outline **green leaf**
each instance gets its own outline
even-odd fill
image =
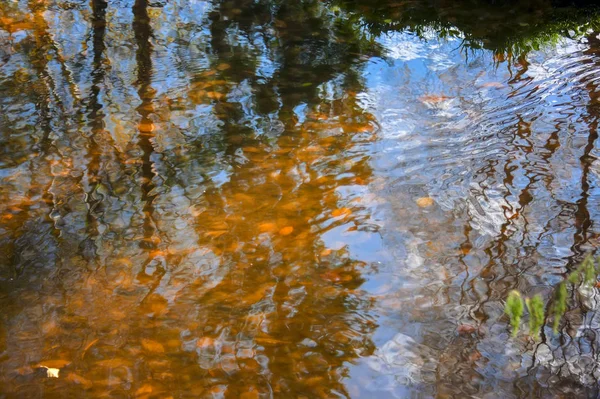
[[[586,285],[592,285],[596,280],[596,274],[594,262],[592,257],[588,256],[583,262],[581,266],[583,271],[584,281]]]
[[[519,292],[513,289],[510,293],[507,299],[505,309],[506,314],[510,317],[510,323],[512,327],[512,336],[515,337],[518,332],[521,318],[524,310],[523,303],[521,296]]]
[[[536,341],[539,337],[540,331],[544,324],[545,313],[544,309],[544,305],[542,297],[538,294],[531,298],[526,298],[526,303],[530,318],[529,321],[529,333]]]
[[[566,310],[567,302],[567,288],[565,282],[560,283],[557,292],[556,290],[555,302],[553,308],[554,323],[553,324],[553,330],[556,334],[558,332],[558,328],[560,324],[561,319],[564,314]]]

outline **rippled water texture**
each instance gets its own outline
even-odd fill
[[[272,398],[545,397],[597,397],[599,321],[594,300],[587,308],[573,305],[558,336],[547,332],[537,344],[522,334],[511,340],[502,303],[511,289],[545,294],[600,243],[598,140],[600,41],[594,32],[515,57],[501,57],[489,50],[466,50],[460,38],[439,38],[434,30],[370,33],[353,25],[343,9],[318,1],[284,2],[233,0],[109,1],[11,0],[0,5],[0,397]],[[47,368],[60,370],[55,379]]]

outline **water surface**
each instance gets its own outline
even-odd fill
[[[545,397],[595,397],[598,393],[598,308],[577,306],[578,292],[558,336],[547,331],[536,344],[524,334],[511,339],[502,305],[510,289],[549,296],[557,283],[599,244],[600,201],[597,139],[600,110],[600,38],[585,27],[547,45],[508,46],[505,38],[484,36],[496,30],[522,36],[532,20],[510,18],[465,6],[403,2],[380,5],[357,2],[199,1],[108,1],[18,0],[0,4],[0,388],[2,397],[270,398]],[[60,369],[59,378],[49,378],[45,367]]]

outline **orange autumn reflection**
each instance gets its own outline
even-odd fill
[[[111,32],[110,7],[100,1],[91,2],[90,87],[85,90],[72,85],[72,70],[62,69],[69,101],[53,99],[54,85],[64,81],[40,80],[31,95],[48,99],[46,121],[23,147],[35,146],[36,152],[21,161],[22,172],[2,189],[2,249],[12,268],[3,270],[4,316],[0,345],[7,356],[2,362],[6,391],[21,395],[70,395],[164,397],[179,391],[195,397],[253,397],[297,395],[328,397],[334,393],[348,395],[344,382],[348,363],[373,351],[370,335],[377,324],[369,313],[370,301],[359,292],[366,263],[353,257],[344,242],[346,238],[374,234],[361,193],[367,192],[371,174],[366,146],[376,138],[376,119],[361,108],[356,96],[362,85],[352,72],[304,73],[310,83],[303,92],[275,93],[289,82],[283,77],[251,87],[254,105],[239,97],[245,81],[256,72],[235,58],[249,56],[240,49],[219,53],[210,66],[194,75],[186,91],[167,94],[155,80],[160,51],[152,41],[155,21],[145,0],[138,0],[131,7],[135,67],[130,82],[139,99],[134,107],[110,108],[104,89],[113,63],[106,41]],[[176,126],[181,110],[207,106],[217,129],[193,138]],[[65,60],[51,36],[42,33],[39,52],[26,53],[42,76],[54,77],[54,68]],[[319,94],[317,87],[340,75],[343,95]],[[248,128],[242,120],[256,112],[255,119],[276,127],[271,134]],[[80,106],[74,119],[53,119],[52,111]],[[215,21],[212,46],[228,46],[218,41],[225,26]],[[44,4],[30,4],[40,19],[50,14]],[[40,382],[47,369],[58,369],[59,377]],[[52,131],[61,123],[66,132],[57,138]],[[300,62],[296,53],[287,55],[290,63]],[[279,30],[285,25],[282,18],[276,25]],[[301,15],[294,9],[289,18]]]

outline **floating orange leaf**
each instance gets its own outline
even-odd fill
[[[83,358],[88,350],[96,343],[99,341],[98,337],[87,344],[84,348],[82,352],[81,358],[83,359]]]
[[[149,133],[154,131],[155,127],[153,123],[149,122],[141,122],[138,126],[139,131],[143,133]]]
[[[225,230],[216,230],[214,231],[210,231],[205,233],[206,236],[216,238],[221,236],[227,233],[229,231]]]
[[[291,234],[294,230],[295,229],[291,226],[286,226],[279,230],[279,233],[284,236]]]
[[[275,345],[288,344],[289,342],[276,339],[268,337],[256,337],[255,340],[258,343],[262,345]]]
[[[277,230],[277,226],[275,223],[269,222],[265,222],[258,225],[258,228],[261,233],[268,232],[273,233],[271,232],[275,232]]]
[[[65,379],[66,381],[81,385],[86,389],[90,389],[93,385],[92,381],[73,373],[69,373]]]
[[[327,256],[331,254],[332,252],[332,250],[330,249],[325,249],[321,251],[320,255],[323,256]]]
[[[151,394],[153,391],[153,389],[151,385],[149,384],[145,384],[136,390],[135,395],[138,396],[146,394]]]
[[[225,96],[225,94],[214,91],[211,91],[206,93],[207,97],[212,98],[210,99],[220,100],[224,98]]]
[[[164,353],[165,351],[164,346],[160,343],[156,341],[148,339],[142,339],[141,341],[142,347],[146,350],[150,352],[160,353]]]
[[[51,360],[48,360],[38,364],[36,367],[52,368],[56,368],[59,369],[64,367],[70,364],[71,362],[70,360],[62,359],[55,359]]]
[[[334,217],[343,216],[347,216],[351,214],[353,212],[348,208],[339,208],[334,210],[333,210],[331,214]]]

